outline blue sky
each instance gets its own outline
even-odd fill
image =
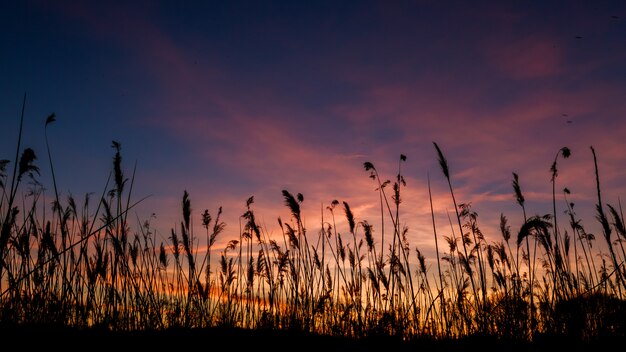
[[[586,226],[594,227],[595,180],[590,145],[597,153],[605,202],[617,205],[625,191],[626,81],[626,6],[620,1],[578,2],[544,1],[540,2],[374,1],[175,1],[19,1],[0,4],[2,55],[0,70],[1,159],[14,159],[23,98],[26,94],[23,147],[32,147],[39,157],[40,181],[51,191],[50,168],[45,154],[44,121],[53,112],[58,120],[47,128],[59,191],[81,198],[86,192],[102,193],[112,165],[112,140],[120,142],[126,175],[130,177],[136,162],[135,199],[150,196],[137,210],[137,218],[144,219],[155,213],[153,223],[164,237],[180,220],[180,202],[184,190],[189,191],[197,225],[204,208],[213,213],[222,205],[227,226],[224,242],[239,233],[239,220],[249,196],[255,196],[255,208],[269,232],[278,233],[277,217],[288,218],[280,190],[304,194],[303,206],[310,233],[319,230],[321,210],[333,200],[348,201],[358,218],[376,225],[379,218],[375,186],[362,167],[365,160],[373,163],[385,178],[394,179],[401,153],[408,156],[401,169],[407,182],[402,205],[404,221],[414,246],[433,247],[427,184],[430,176],[438,223],[447,229],[447,212],[454,211],[433,145],[436,141],[446,155],[459,201],[472,204],[489,239],[500,240],[496,228],[501,212],[508,216],[514,228],[520,226],[521,214],[511,190],[512,172],[518,172],[531,214],[551,213],[550,166],[561,147],[571,148],[572,157],[558,162],[559,213],[565,209],[561,189],[568,187]]]

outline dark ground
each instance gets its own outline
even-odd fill
[[[96,328],[84,330],[55,326],[38,325],[34,326],[18,326],[0,323],[0,339],[3,350],[7,346],[15,346],[15,350],[30,351],[56,349],[60,348],[64,351],[110,350],[116,352],[124,350],[155,351],[185,351],[189,348],[208,350],[220,347],[235,351],[244,350],[256,351],[261,350],[302,352],[307,351],[380,351],[384,352],[399,351],[472,351],[476,350],[505,352],[528,351],[543,351],[560,352],[583,351],[601,352],[610,349],[619,351],[626,347],[626,338],[607,338],[590,342],[583,342],[576,337],[552,336],[539,336],[532,342],[499,339],[492,337],[481,337],[477,336],[454,340],[434,340],[425,338],[407,342],[391,338],[366,338],[359,340],[337,337],[321,336],[299,332],[250,330],[227,328],[195,329],[174,329],[162,331],[116,332]]]

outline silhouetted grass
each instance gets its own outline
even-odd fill
[[[430,273],[423,252],[409,244],[401,206],[405,182],[401,167],[408,158],[401,154],[394,182],[383,179],[371,161],[362,165],[374,181],[380,208],[380,219],[358,221],[349,203],[334,200],[323,210],[318,233],[308,232],[302,219],[303,194],[281,191],[290,219],[276,219],[281,232],[275,237],[257,223],[253,197],[246,199],[241,230],[222,248],[214,248],[219,236],[226,236],[221,207],[212,215],[207,208],[198,215],[205,233],[195,234],[193,224],[195,215],[190,193],[183,191],[180,227],[170,229],[167,243],[158,241],[157,231],[147,219],[137,228],[132,227],[127,215],[138,202],[133,201],[134,170],[130,179],[125,176],[120,143],[113,141],[113,167],[100,198],[94,201],[87,194],[81,205],[71,196],[60,200],[46,131],[55,118],[54,113],[45,121],[46,147],[56,195],[50,212],[42,198],[44,187],[37,181],[40,171],[34,149],[21,147],[21,126],[15,160],[0,160],[0,328],[6,336],[19,334],[26,329],[59,329],[67,335],[101,333],[121,338],[131,332],[160,342],[157,336],[205,334],[268,334],[273,337],[288,332],[299,345],[312,336],[331,345],[362,343],[361,347],[420,344],[423,349],[461,341],[466,345],[488,341],[525,349],[550,340],[591,342],[624,337],[626,324],[623,240],[626,234],[621,207],[602,203],[595,151],[591,147],[597,180],[597,215],[609,253],[592,246],[596,238],[584,230],[564,189],[569,224],[561,227],[557,220],[556,195],[557,158],[550,167],[552,190],[552,212],[528,217],[518,174],[513,172],[511,195],[522,208],[523,225],[516,231],[510,228],[506,215],[500,214],[500,241],[487,242],[470,202],[457,202],[452,183],[454,175],[441,148],[434,142],[435,151],[455,209],[447,237],[437,227],[428,180],[437,269]],[[338,231],[336,217],[343,217],[348,228]],[[562,148],[556,156],[570,157],[569,148]],[[203,235],[207,250],[198,249]],[[599,256],[610,260],[597,262],[592,259]]]

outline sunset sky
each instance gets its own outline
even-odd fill
[[[255,197],[253,207],[262,226],[270,233],[280,233],[276,218],[289,219],[281,191],[304,194],[303,211],[309,233],[318,233],[322,209],[335,200],[348,202],[358,220],[368,220],[377,232],[381,220],[375,186],[362,164],[371,161],[384,179],[395,179],[401,154],[407,155],[401,169],[407,184],[401,203],[401,221],[408,227],[411,244],[429,252],[434,247],[427,184],[430,176],[437,222],[442,236],[451,232],[446,212],[454,212],[447,183],[438,164],[434,141],[447,157],[458,203],[471,203],[489,241],[501,240],[497,227],[502,212],[507,216],[515,233],[523,218],[511,185],[513,171],[519,175],[529,215],[552,213],[550,167],[561,147],[571,148],[571,158],[558,160],[557,195],[559,214],[566,208],[562,188],[571,189],[570,197],[589,232],[596,232],[594,165],[590,145],[597,153],[604,202],[617,206],[626,194],[626,2],[618,1],[185,1],[3,1],[0,5],[0,117],[0,159],[14,159],[23,99],[26,94],[23,146],[34,148],[49,201],[53,194],[44,136],[45,117],[55,112],[57,120],[47,128],[57,182],[64,197],[70,194],[81,200],[88,191],[99,197],[112,167],[113,139],[121,144],[124,170],[130,179],[135,164],[134,200],[149,196],[130,218],[148,219],[155,212],[152,222],[163,242],[180,221],[182,192],[189,191],[197,231],[204,208],[214,215],[222,205],[227,226],[222,243],[239,235],[239,218],[250,195]]]

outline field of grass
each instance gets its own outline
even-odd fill
[[[557,224],[555,181],[560,159],[569,157],[569,148],[559,149],[551,166],[554,212],[527,218],[524,197],[517,175],[513,173],[512,190],[525,221],[520,229],[512,230],[502,214],[500,241],[488,243],[469,204],[457,204],[447,161],[441,148],[434,142],[433,155],[437,157],[456,211],[451,222],[452,236],[442,236],[433,219],[433,240],[437,255],[435,272],[428,271],[423,254],[411,245],[400,225],[402,192],[406,186],[401,167],[407,159],[401,154],[394,179],[385,181],[371,162],[364,163],[364,169],[378,186],[381,222],[392,226],[376,229],[366,221],[356,222],[349,203],[334,201],[326,210],[326,221],[318,233],[306,232],[301,211],[302,194],[281,193],[292,218],[279,221],[281,234],[272,238],[256,221],[253,197],[247,199],[243,230],[219,249],[215,241],[225,234],[221,208],[213,213],[205,210],[200,216],[203,234],[192,231],[191,196],[185,191],[181,203],[180,228],[172,229],[167,243],[159,242],[148,220],[140,228],[130,228],[128,215],[138,201],[132,195],[134,177],[125,175],[120,144],[114,141],[110,181],[97,199],[58,198],[52,155],[46,139],[45,162],[41,162],[34,150],[21,146],[21,130],[14,160],[0,160],[0,328],[3,340],[36,333],[42,336],[101,336],[105,343],[132,336],[157,343],[169,341],[232,339],[233,343],[273,346],[279,340],[282,347],[357,344],[364,350],[392,346],[421,346],[422,350],[459,343],[481,346],[498,340],[499,346],[520,350],[549,340],[572,346],[624,338],[626,330],[625,227],[620,207],[604,204],[598,180],[596,218],[604,232],[597,238],[587,233],[571,207]],[[45,168],[51,173],[55,198],[51,207],[40,200],[44,188],[36,179]],[[335,218],[344,217],[350,231],[338,233]],[[600,253],[606,260],[595,262],[600,247],[593,243],[605,240],[607,253]],[[200,239],[209,246],[207,251],[197,250]],[[41,128],[46,128],[56,120],[52,114]]]

